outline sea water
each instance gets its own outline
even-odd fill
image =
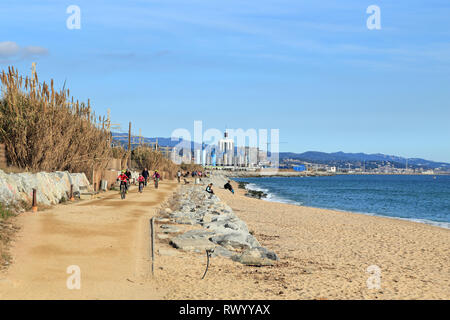
[[[235,178],[236,181],[248,182],[246,188],[267,193],[267,200],[313,207],[346,211],[404,219],[435,225],[446,228],[450,228],[450,176],[442,175],[435,176],[431,175],[337,175],[322,177],[273,177],[251,178]]]

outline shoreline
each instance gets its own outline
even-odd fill
[[[139,194],[134,189],[125,200],[120,200],[116,192],[106,194],[100,199],[66,205],[60,205],[40,215],[27,214],[21,219],[25,226],[13,247],[14,263],[8,271],[0,274],[0,299],[15,298],[28,299],[38,297],[42,299],[178,299],[215,300],[338,299],[450,299],[450,277],[448,273],[450,262],[450,230],[404,221],[258,200],[244,196],[245,190],[237,188],[234,180],[235,194],[222,188],[225,177],[215,176],[213,180],[215,193],[223,204],[206,203],[213,211],[220,207],[229,213],[235,212],[234,222],[249,232],[267,253],[274,252],[279,259],[257,266],[243,264],[220,254],[212,256],[206,277],[202,279],[205,268],[205,252],[177,250],[173,246],[174,239],[184,233],[201,235],[204,231],[199,225],[193,225],[183,217],[178,221],[163,220],[160,216],[172,202],[173,195],[193,186],[193,181],[187,186],[175,182],[163,183],[158,191],[150,188]],[[80,265],[83,277],[81,290],[66,290],[67,265]],[[156,217],[156,247],[155,276],[150,275],[150,234],[148,223],[150,217]],[[367,279],[371,275],[366,268],[376,265],[382,272],[381,288],[368,288]],[[192,197],[203,196],[205,180]],[[203,211],[185,198],[182,203]],[[185,208],[188,214],[195,213]]]
[[[220,190],[219,196],[236,211],[259,236],[264,238],[263,244],[280,255],[281,262],[288,264],[287,270],[275,270],[275,273],[284,275],[293,273],[300,277],[302,281],[290,281],[304,287],[306,278],[301,276],[302,272],[309,274],[315,274],[317,278],[309,277],[306,291],[328,299],[450,299],[450,276],[448,272],[450,245],[450,230],[422,223],[382,216],[374,216],[343,211],[315,208],[249,198],[244,195],[245,190],[237,188],[237,182],[232,182],[235,187],[235,197],[225,190]],[[382,273],[382,290],[368,290],[365,283],[369,275],[366,270],[371,265],[380,266]],[[290,292],[296,297],[296,292]]]
[[[329,208],[310,206],[306,206],[296,201],[288,199],[280,198],[271,198],[263,197],[257,200],[261,200],[269,202],[274,202],[284,204],[289,204],[307,208],[327,210],[356,214],[369,216],[376,217],[386,218],[417,223],[445,229],[450,229],[450,222],[446,222],[436,221],[426,219],[414,218],[406,218],[398,217],[376,213],[369,212],[351,211],[343,209],[335,208]],[[244,182],[245,186],[243,190],[249,190],[256,192],[263,192],[267,196],[271,195],[267,189],[251,189],[246,187],[250,184],[255,184],[251,182]],[[243,181],[237,181],[233,180],[237,177],[229,177],[229,179],[236,183],[236,188],[242,190],[238,185]]]

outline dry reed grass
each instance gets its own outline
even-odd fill
[[[52,79],[50,85],[43,83],[39,83],[37,73],[34,79],[23,77],[13,67],[9,67],[7,72],[3,71],[0,75],[2,86],[2,96],[0,102],[0,139],[6,146],[6,152],[8,163],[19,168],[32,171],[41,170],[47,171],[66,170],[73,172],[82,172],[103,166],[111,155],[110,141],[111,137],[106,128],[106,118],[98,117],[92,112],[89,100],[87,104],[71,98],[72,102],[68,102],[70,91],[63,89],[57,92]]]
[[[146,168],[152,171],[157,170],[167,174],[164,178],[173,179],[179,169],[179,166],[169,159],[165,158],[161,152],[155,150],[150,147],[146,146],[142,146],[134,149],[131,154],[131,157],[137,167],[141,169]]]

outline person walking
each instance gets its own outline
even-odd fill
[[[178,184],[179,182],[180,184],[180,180],[182,175],[180,170],[178,170],[177,175]]]
[[[125,174],[128,178],[127,185],[128,185],[126,193],[127,192],[128,194],[128,187],[130,186],[131,182],[132,174],[129,168],[127,168]]]
[[[147,186],[147,183],[149,179],[150,175],[150,174],[147,168],[143,168],[145,169],[142,172],[142,176],[143,176],[145,180],[144,182],[144,186]]]

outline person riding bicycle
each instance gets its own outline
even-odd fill
[[[155,184],[155,188],[158,188],[159,181],[161,177],[159,173],[158,174],[158,170],[155,170],[154,174],[152,176],[154,180]]]
[[[155,179],[158,179],[158,181],[161,177],[159,173],[158,174],[158,170],[155,170],[155,171],[152,177]]]
[[[126,170],[122,170],[120,175],[118,176],[117,181],[120,181],[120,185],[121,185],[123,184],[125,187],[126,192],[128,189],[128,182],[129,178],[128,177],[125,173],[126,173]]]
[[[143,188],[145,185],[146,180],[142,174],[140,174],[138,178],[139,187],[139,191],[143,190],[140,188]]]

